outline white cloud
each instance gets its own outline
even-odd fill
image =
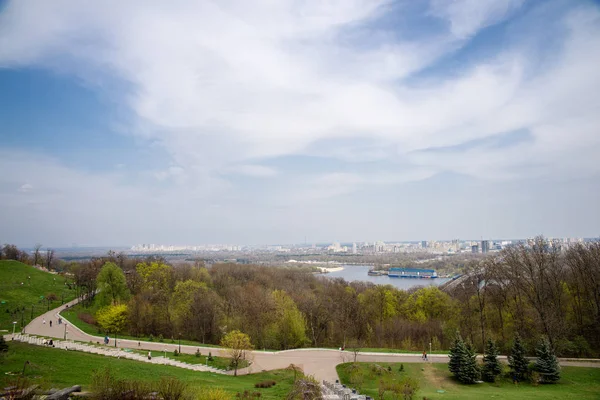
[[[600,173],[597,161],[600,94],[600,14],[597,6],[584,1],[542,25],[524,15],[528,40],[523,40],[517,27],[509,25],[501,46],[478,53],[470,53],[454,65],[451,56],[485,28],[507,19],[525,3],[521,0],[432,1],[428,13],[448,22],[448,31],[406,36],[380,24],[379,18],[390,16],[389,1],[343,0],[332,2],[312,0],[192,2],[177,0],[79,2],[74,0],[8,1],[0,15],[0,67],[36,66],[60,70],[96,84],[118,81],[124,89],[116,98],[139,118],[131,129],[142,138],[165,147],[170,157],[165,170],[148,172],[153,183],[127,190],[108,183],[122,175],[94,176],[118,198],[170,200],[161,191],[168,186],[174,196],[208,207],[216,203],[226,216],[228,200],[244,197],[228,179],[231,175],[270,178],[251,181],[257,185],[272,185],[256,196],[267,205],[277,203],[288,182],[294,182],[294,198],[324,200],[366,189],[417,182],[447,171],[487,180],[514,180],[533,177],[590,176]],[[519,129],[530,132],[533,140],[502,148],[485,146],[452,153],[423,152],[427,148],[449,147]],[[321,171],[286,176],[286,170],[265,160],[293,155],[311,155],[346,164]],[[75,183],[91,178],[49,167],[46,181],[30,180],[11,181],[14,187],[28,181],[50,201],[53,195],[51,173],[72,175]],[[545,48],[547,31],[557,30],[552,47]],[[192,208],[181,205],[176,212],[193,212]],[[115,169],[124,175],[130,167],[124,168]]]
[[[18,190],[19,192],[23,193],[27,193],[32,191],[33,190],[33,186],[30,184],[26,183],[26,184],[21,185]]]

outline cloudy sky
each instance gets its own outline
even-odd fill
[[[276,0],[162,1],[0,0],[0,243],[63,245],[97,245],[230,243],[249,244],[350,241],[490,238],[596,236],[600,233],[600,2],[581,0]]]

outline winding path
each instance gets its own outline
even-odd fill
[[[335,368],[338,364],[355,360],[352,352],[327,349],[296,349],[275,352],[251,351],[249,357],[252,362],[250,367],[239,370],[237,374],[245,374],[277,369],[283,369],[293,364],[303,369],[306,374],[312,375],[319,380],[334,382],[339,379]],[[95,336],[85,333],[63,318],[67,325],[57,323],[59,313],[67,307],[75,305],[78,300],[74,300],[36,318],[24,328],[24,333],[63,339],[66,331],[66,338],[77,341],[102,343],[103,337]],[[357,357],[357,361],[368,362],[398,362],[411,363],[422,362],[420,354],[388,353],[372,353],[360,352]],[[171,352],[180,346],[177,344],[171,344],[123,339],[118,339],[117,347],[124,348]],[[204,355],[210,351],[213,355],[227,357],[226,351],[221,348],[181,345],[182,353],[194,354],[198,348]],[[559,359],[561,365],[570,366],[580,366],[600,368],[600,359]],[[428,355],[429,362],[440,363],[448,363],[448,355]],[[113,338],[108,345],[115,345]],[[48,325],[51,319],[54,326]],[[502,355],[499,359],[506,359]]]

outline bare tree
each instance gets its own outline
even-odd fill
[[[54,259],[55,252],[51,249],[47,249],[46,253],[46,257],[45,261],[46,263],[46,267],[49,271],[51,269],[52,263]]]
[[[34,256],[33,265],[40,265],[42,261],[42,256],[40,250],[42,246],[41,244],[37,243],[34,247]]]

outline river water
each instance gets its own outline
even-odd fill
[[[373,266],[353,265],[343,265],[343,270],[330,273],[323,275],[332,278],[342,277],[347,281],[365,281],[380,285],[387,285],[389,284],[399,289],[406,290],[416,286],[423,286],[440,285],[450,280],[447,278],[423,279],[401,278],[391,278],[386,275],[382,276],[369,276],[368,272]]]

